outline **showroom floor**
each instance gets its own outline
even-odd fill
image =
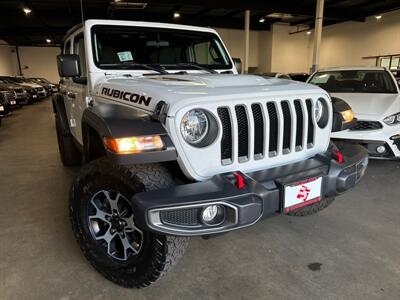
[[[7,299],[142,299],[256,299],[398,299],[400,292],[400,220],[399,216],[400,206],[400,162],[372,161],[365,178],[356,189],[339,198],[331,207],[316,216],[304,218],[280,216],[261,222],[250,228],[209,240],[193,238],[186,255],[169,275],[152,287],[142,290],[130,290],[119,287],[104,279],[87,263],[74,240],[69,223],[67,211],[68,190],[72,179],[78,170],[63,167],[59,160],[51,106],[48,100],[42,103],[23,108],[4,120],[0,130],[0,279],[0,299]]]

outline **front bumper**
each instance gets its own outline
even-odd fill
[[[283,187],[288,184],[316,177],[322,177],[321,198],[334,197],[355,186],[364,174],[368,163],[368,155],[364,148],[358,145],[340,144],[336,145],[344,155],[344,162],[340,164],[331,158],[330,151],[300,162],[270,169],[240,175],[244,178],[244,188],[239,189],[235,183],[233,174],[219,174],[204,182],[187,184],[165,189],[136,194],[132,200],[136,214],[136,221],[141,228],[157,233],[185,236],[205,235],[204,236],[226,232],[253,225],[262,218],[283,212]],[[208,205],[218,205],[223,208],[224,216],[223,222],[213,225],[206,225],[201,219],[201,213]]]
[[[332,133],[331,137],[333,140],[346,142],[347,143],[353,143],[361,145],[366,149],[371,158],[386,158],[384,159],[400,158],[400,125],[389,126],[385,124],[381,124],[384,126],[382,128],[373,130],[363,130],[355,131],[347,130],[339,132]],[[382,146],[385,148],[385,152],[378,152],[377,147]]]

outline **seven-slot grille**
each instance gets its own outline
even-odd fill
[[[381,123],[377,121],[364,121],[360,120],[358,121],[357,121],[353,128],[351,128],[352,131],[371,130],[381,129],[383,127]]]
[[[233,162],[235,153],[239,162],[243,162],[248,161],[252,156],[256,160],[265,157],[273,157],[279,155],[284,155],[296,151],[301,151],[308,148],[312,148],[314,143],[314,125],[312,117],[313,103],[311,99],[297,99],[293,101],[286,100],[278,101],[270,101],[263,103],[241,104],[230,107],[219,107],[217,110],[222,126],[221,151],[221,159],[223,166]],[[234,139],[234,134],[236,130],[237,136],[236,142]]]

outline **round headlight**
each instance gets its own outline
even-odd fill
[[[197,109],[193,109],[186,113],[182,119],[180,127],[181,133],[186,142],[190,144],[197,144],[201,142],[206,136],[208,132],[209,122],[208,118],[206,114],[203,110]]]
[[[314,117],[316,122],[321,129],[324,128],[325,128],[329,121],[329,110],[328,105],[326,100],[322,98],[321,98],[317,100],[314,107]]]
[[[322,99],[318,99],[315,105],[314,112],[315,120],[318,124],[320,120],[321,120],[324,113],[324,106],[321,100]]]

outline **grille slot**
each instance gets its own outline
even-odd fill
[[[222,124],[222,128],[221,149],[221,159],[225,165],[232,162],[232,130],[231,119],[230,114],[228,108],[224,107],[221,107],[217,109],[218,115]]]
[[[160,219],[162,223],[167,224],[178,226],[197,226],[201,224],[199,221],[199,208],[189,208],[187,209],[181,209],[173,211],[161,211],[160,214]]]
[[[264,120],[261,105],[259,104],[251,104],[254,121],[254,153],[255,159],[263,157],[264,153],[263,154],[264,142]]]
[[[313,120],[312,103],[310,99],[307,99],[306,102],[308,117],[308,129],[307,140],[307,144],[313,144],[314,140],[314,133]]]
[[[358,120],[360,121],[357,121],[353,128],[349,129],[353,131],[372,130],[380,129],[383,127],[381,123],[377,121],[364,121]]]
[[[288,102],[284,101],[285,102],[281,102],[281,106],[284,120],[283,141],[283,147],[284,153],[286,153],[290,152],[291,137],[292,123],[291,114]]]
[[[299,100],[295,100],[294,103],[296,114],[296,139],[295,143],[296,151],[299,147],[301,149],[303,141],[303,129],[304,131],[303,125],[304,119],[303,112],[301,104]]]
[[[275,152],[277,151],[278,133],[278,117],[276,107],[274,103],[272,102],[268,102],[267,104],[267,108],[269,119],[269,152]]]
[[[239,105],[235,107],[238,129],[238,152],[239,160],[243,160],[243,159],[247,160],[248,156],[249,146],[249,135],[248,120],[246,110],[244,106],[243,105]]]

